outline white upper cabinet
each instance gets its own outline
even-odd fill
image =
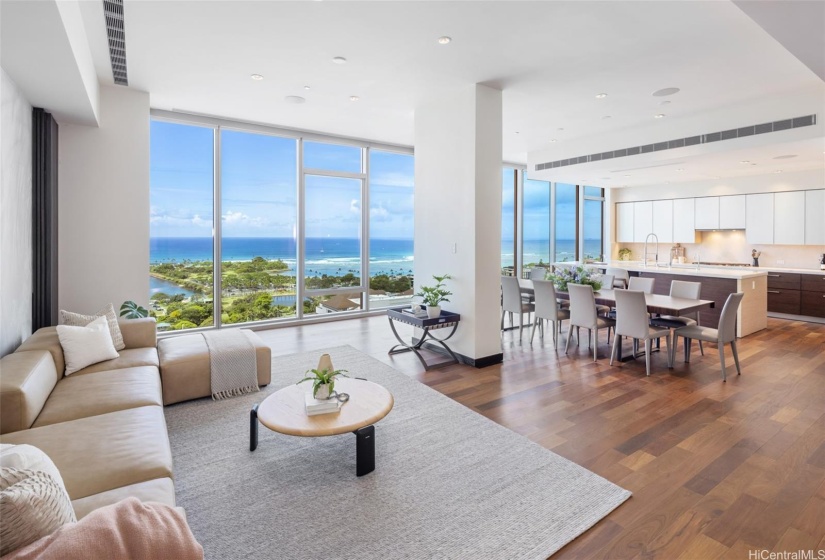
[[[719,221],[719,197],[702,197],[695,199],[695,229],[700,230],[712,230],[720,228]]]
[[[805,245],[825,245],[825,190],[811,190],[805,192]]]
[[[648,234],[653,232],[653,201],[645,201],[643,202],[634,202],[633,241],[639,243],[644,242]]]
[[[746,237],[748,242],[752,244],[774,244],[774,193],[766,193],[764,194],[752,194],[746,195]]]
[[[800,191],[775,193],[774,206],[774,244],[801,245],[805,243],[805,191]]]
[[[745,229],[746,225],[746,195],[737,195],[735,196],[725,196],[719,197],[719,229]]]
[[[633,242],[634,224],[634,208],[633,203],[616,203],[617,224],[616,229],[617,236],[616,241],[622,243],[622,242],[626,243]]]
[[[660,200],[653,202],[652,212],[653,226],[652,230],[657,236],[659,241],[669,243],[673,242],[673,200]]]
[[[673,237],[672,241],[678,243],[696,243],[695,220],[695,203],[693,198],[686,199],[677,199],[673,200]]]

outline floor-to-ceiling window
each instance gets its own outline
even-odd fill
[[[297,180],[296,167],[297,140],[292,138],[224,129],[220,131],[221,191],[221,323],[228,324],[296,316],[296,207]]]
[[[501,263],[502,275],[513,275],[516,262],[517,242],[516,214],[517,208],[516,200],[517,186],[517,169],[505,166],[502,171],[502,214],[501,237]]]
[[[587,260],[602,261],[604,252],[603,247],[603,235],[604,229],[603,225],[604,195],[604,191],[602,188],[587,186],[582,186],[583,202],[582,235],[583,259]]]
[[[537,266],[545,267],[552,262],[550,255],[551,239],[551,183],[544,181],[540,181],[527,178],[523,181],[522,225],[522,256],[523,269],[530,269]]]
[[[413,276],[413,156],[411,150],[375,148],[341,139],[316,137],[305,139],[300,132],[192,117],[180,119],[164,114],[151,122],[151,283],[152,311],[162,329],[184,329],[308,317],[320,314],[362,311],[402,304],[410,301]],[[213,302],[214,289],[222,296]]]
[[[371,308],[380,308],[408,303],[411,299],[413,292],[414,176],[414,157],[409,154],[371,149],[369,163],[369,260],[369,296]]]
[[[578,220],[577,205],[577,186],[572,184],[555,183],[555,208],[554,241],[555,253],[553,259],[557,262],[572,261],[577,259]]]
[[[214,181],[214,128],[194,126],[158,121],[151,122],[150,172],[150,312],[158,321],[160,330],[180,330],[213,325],[214,253],[213,235]],[[128,208],[117,210],[127,212]]]

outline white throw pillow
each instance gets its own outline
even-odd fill
[[[94,315],[87,315],[69,312],[64,310],[60,310],[63,324],[71,326],[86,326],[99,317],[104,316],[107,318],[109,330],[111,334],[114,346],[117,351],[124,349],[125,345],[113,304],[109,303],[104,308]]]
[[[60,343],[63,349],[66,366],[65,375],[69,375],[90,365],[103,361],[117,358],[119,355],[115,348],[109,331],[107,319],[103,316],[93,321],[84,327],[78,326],[58,325],[56,328]]]
[[[0,467],[5,468],[13,468],[21,470],[41,471],[50,475],[54,479],[65,492],[65,485],[59,471],[54,463],[46,453],[40,449],[34,446],[26,444],[4,444],[0,443]]]

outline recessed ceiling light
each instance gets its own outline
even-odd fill
[[[625,178],[629,178],[630,177],[629,173],[628,175],[624,175]]]
[[[448,44],[452,41],[451,37],[447,36],[443,36],[438,38],[438,43],[444,45]]]
[[[660,119],[665,117],[667,115],[663,114],[658,114],[654,115],[655,120],[656,119]]]
[[[669,88],[664,88],[653,92],[652,95],[658,97],[662,97],[672,95],[679,92],[681,88],[673,87],[667,87]]]
[[[600,93],[595,96],[598,99],[602,99],[607,97],[607,94],[605,93]]]
[[[305,98],[299,96],[289,95],[291,96],[286,96],[284,99],[285,102],[293,104],[301,104],[305,102]]]
[[[664,184],[667,185],[669,184],[669,181],[665,181]]]
[[[562,128],[559,128],[556,130],[560,131],[564,131],[566,129]]]
[[[264,78],[262,75],[258,74],[253,74],[250,76],[252,80],[259,81],[263,80]]]
[[[516,134],[520,134],[519,131],[515,131],[514,133]]]
[[[550,142],[552,143],[554,143],[558,140],[554,139],[551,139]]]
[[[311,86],[307,85],[305,85],[304,88],[306,90],[310,90],[311,88]]]
[[[782,173],[782,170],[775,170],[774,172],[775,174],[779,174]]]
[[[739,162],[742,164],[748,164],[752,163],[748,160],[743,160]]]
[[[683,168],[680,168],[676,169],[676,172],[683,172],[684,170]]]
[[[773,159],[781,160],[782,159],[790,159],[798,156],[794,154],[790,154],[788,155],[783,155],[774,157]]]
[[[332,59],[334,63],[339,64],[343,64],[347,63],[347,59],[343,57],[337,56]]]
[[[611,115],[606,115],[601,118],[604,120],[606,120],[612,118]]]
[[[672,103],[670,102],[672,101],[666,100],[659,102],[659,105],[662,106],[668,105]]]
[[[353,95],[349,98],[350,101],[355,102],[360,100],[360,97]]]

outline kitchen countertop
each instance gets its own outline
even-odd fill
[[[654,266],[650,263],[646,268],[641,262],[627,261],[613,261],[609,263],[589,263],[584,266],[594,268],[603,268],[607,267],[624,269],[629,271],[666,274],[672,274],[713,278],[745,279],[766,276],[769,270],[774,271],[780,269],[766,268],[732,267],[703,265],[697,270],[696,266],[691,264],[674,265],[670,267],[666,265]],[[578,266],[583,263],[576,261],[556,262],[553,266]],[[811,272],[820,272],[812,270]]]

